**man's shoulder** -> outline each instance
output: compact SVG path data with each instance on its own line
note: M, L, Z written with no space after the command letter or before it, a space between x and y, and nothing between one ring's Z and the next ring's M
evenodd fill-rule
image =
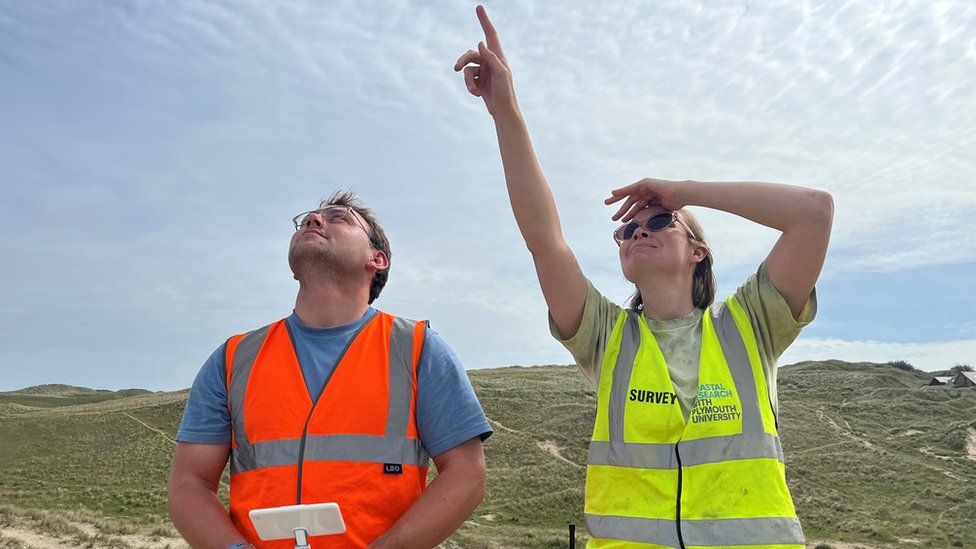
M428 329L430 325L430 321L422 318L414 317L413 315L409 316L405 316L380 309L376 309L378 315L382 315L390 318L394 320L400 320L408 323L415 324L420 322L425 323Z
M462 362L454 350L444 338L444 337L428 324L425 331L421 354L419 360L419 367L424 371L433 372L442 371L448 368L462 371L464 370Z
M423 324L424 336L423 346L425 351L431 345L438 349L445 348L451 350L446 342L432 326L430 320L403 316L385 311L377 309L377 316L384 315L395 321L397 320L412 325Z

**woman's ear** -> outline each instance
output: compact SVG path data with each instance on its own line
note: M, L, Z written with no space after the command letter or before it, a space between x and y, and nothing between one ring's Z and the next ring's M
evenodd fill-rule
M693 252L693 258L696 263L699 263L705 259L708 255L708 249L704 246L696 245Z

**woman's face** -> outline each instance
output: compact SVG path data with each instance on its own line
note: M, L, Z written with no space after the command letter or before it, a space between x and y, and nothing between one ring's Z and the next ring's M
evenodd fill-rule
M631 221L640 225L631 237L620 244L619 255L625 277L630 281L636 283L649 276L661 275L670 276L681 274L685 272L693 273L695 264L701 260L695 256L695 247L689 240L688 229L678 220L663 230L652 232L645 225L646 221L655 215L672 213L659 206L652 206L638 213Z

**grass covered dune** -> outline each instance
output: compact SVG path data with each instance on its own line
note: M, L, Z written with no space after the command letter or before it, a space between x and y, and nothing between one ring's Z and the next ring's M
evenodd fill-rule
M976 389L921 387L932 375L896 365L831 361L799 363L779 370L780 429L786 454L788 478L811 548L976 547L976 417ZM66 386L44 386L0 395L0 547L185 547L167 519L165 485L176 432L188 392L152 393L138 389L114 392ZM577 523L577 542L586 541L581 519L586 449L594 417L595 394L574 366L506 367L468 372L496 433L485 446L489 486L483 503L445 545L459 547L568 547L568 524ZM220 494L226 498L226 476Z

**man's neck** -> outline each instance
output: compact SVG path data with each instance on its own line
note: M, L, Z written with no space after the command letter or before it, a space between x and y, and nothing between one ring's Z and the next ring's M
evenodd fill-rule
M295 306L295 313L300 321L309 326L319 328L334 327L350 323L360 319L369 307L368 302L369 288L349 288L334 284L317 284L301 283Z
M684 317L691 313L695 308L691 291L691 282L684 280L684 277L677 277L667 280L657 276L654 281L641 284L640 289L644 307L644 316L651 320L672 320Z

